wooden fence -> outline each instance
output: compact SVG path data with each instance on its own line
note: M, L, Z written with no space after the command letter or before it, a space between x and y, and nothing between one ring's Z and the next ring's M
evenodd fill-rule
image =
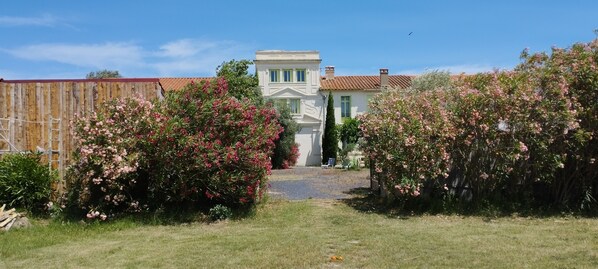
M74 146L71 131L71 122L78 116L83 116L96 109L99 104L111 99L138 96L149 100L162 96L162 89L158 79L92 79L85 80L0 80L0 154L6 153L28 151L38 151L44 153L49 166L59 171L61 180L65 169L69 163Z

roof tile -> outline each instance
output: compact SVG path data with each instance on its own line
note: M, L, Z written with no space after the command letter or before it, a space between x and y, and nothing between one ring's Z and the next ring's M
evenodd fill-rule
M321 91L346 90L375 90L380 89L380 75L371 75L369 76L336 76L331 79L327 79L324 77L321 78ZM389 75L389 85L393 88L406 88L410 86L413 76L401 75Z
M199 83L203 81L208 81L214 79L211 77L187 77L185 78L159 78L159 82L163 89L166 91L180 90L181 89L192 82Z

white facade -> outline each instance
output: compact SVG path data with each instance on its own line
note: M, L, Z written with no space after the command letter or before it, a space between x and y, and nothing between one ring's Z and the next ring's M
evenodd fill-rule
M336 124L343 124L342 99L347 100L347 96L350 103L350 109L349 116L353 118L366 112L367 112L369 99L381 91L333 91L332 93L334 101L335 117ZM346 112L343 114L347 115ZM326 92L326 97L328 94Z
M297 165L302 166L321 165L321 139L323 132L323 125L325 102L325 96L320 93L320 57L318 51L285 51L269 50L269 51L256 51L255 67L262 93L265 98L288 103L293 113L293 117L302 129L296 134L295 141L300 144L299 149L300 154Z

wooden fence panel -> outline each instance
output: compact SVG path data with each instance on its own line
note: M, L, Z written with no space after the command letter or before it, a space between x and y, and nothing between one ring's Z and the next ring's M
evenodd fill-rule
M106 80L26 80L0 81L0 153L41 150L46 153L45 159L53 168L58 169L61 176L71 160L72 152L75 146L71 133L71 122L80 116L84 116L97 109L98 105L112 99L139 96L147 100L152 100L161 96L161 87L157 79L110 79Z

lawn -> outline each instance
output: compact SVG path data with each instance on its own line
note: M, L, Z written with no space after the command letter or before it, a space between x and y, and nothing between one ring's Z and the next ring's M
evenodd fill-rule
M489 219L480 217L434 216L391 217L386 215L359 211L342 202L327 200L310 200L295 202L276 200L260 207L256 216L244 219L207 224L199 223L168 225L145 225L130 221L120 221L99 225L68 224L52 223L24 230L14 230L0 235L0 268L146 268L150 267L209 268L372 268L431 267L475 268L481 267L502 268L598 268L598 220L581 218L532 218L508 217ZM344 261L334 262L329 259L333 255L342 256Z

